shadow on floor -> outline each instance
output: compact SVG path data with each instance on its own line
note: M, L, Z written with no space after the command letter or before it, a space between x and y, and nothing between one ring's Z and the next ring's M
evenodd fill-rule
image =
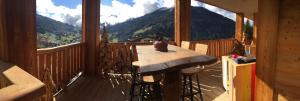
M57 95L56 98L57 101L128 101L129 95L130 83L131 77L128 75L124 75L123 77L119 75L110 75L109 77L104 79L100 77L92 76L82 76L80 77L64 91ZM199 73L200 84L203 94L204 100L206 101L210 101L217 100L217 98L225 94L225 91L222 86L222 71L221 64L219 64L213 67L207 68L202 72ZM196 101L200 101L199 99L199 95L195 96ZM196 82L193 82L193 86L197 88ZM222 97L220 101L225 101Z

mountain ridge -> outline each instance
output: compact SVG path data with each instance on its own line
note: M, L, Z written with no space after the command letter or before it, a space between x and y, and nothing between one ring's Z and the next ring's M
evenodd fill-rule
M108 30L110 34L110 40L116 40L120 42L128 41L129 40L136 37L155 37L158 32L162 36L170 40L173 40L174 34L174 8L161 8L157 10L140 17L128 20L122 23L115 24L108 27ZM228 38L232 38L234 35L235 27L235 23L234 21L223 16L210 11L202 7L191 7L191 40L206 40L213 39Z
M45 34L44 33L61 34L73 34L71 33L77 34L81 32L81 29L78 27L73 26L59 21L57 21L53 19L37 14L36 16L37 22L36 21L37 31L39 33Z

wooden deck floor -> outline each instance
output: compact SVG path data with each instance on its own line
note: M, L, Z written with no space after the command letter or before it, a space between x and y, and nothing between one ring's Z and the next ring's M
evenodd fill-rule
M82 76L71 85L68 87L66 91L62 92L58 95L56 96L56 100L59 101L128 101L130 85L130 77L125 75L125 79L120 77L121 76L114 76L112 75L111 77L106 79L102 79L101 77L94 77ZM218 65L218 66L207 68L202 72L200 73L199 74L200 81L205 101L229 101L227 93L225 93L225 91L222 86L222 74L221 65ZM199 96L198 96L194 98L198 101L199 100ZM194 85L196 88L196 83Z

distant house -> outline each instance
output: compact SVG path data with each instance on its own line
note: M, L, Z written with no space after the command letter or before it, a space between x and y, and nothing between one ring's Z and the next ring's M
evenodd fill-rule
M155 38L151 37L136 37L138 38L130 39L128 40L131 42L135 42L148 43L154 42Z

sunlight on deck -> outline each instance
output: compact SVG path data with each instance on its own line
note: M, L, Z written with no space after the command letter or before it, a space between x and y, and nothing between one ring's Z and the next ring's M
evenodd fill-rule
M55 97L59 101L100 101L98 100L105 101L128 101L129 95L128 95L130 87L130 83L131 77L128 75L124 75L124 78L120 75L110 75L110 77L105 79L98 77L90 76L92 77L86 76L82 76L76 81L71 85L67 88L68 89ZM221 66L219 63L219 65L205 69L203 72L199 73L200 83L201 89L203 92L204 100L207 101L229 101L228 96L223 87L222 86L222 78L221 74L222 74ZM196 101L199 101L199 95L195 97ZM196 87L196 82L193 82L193 86Z

